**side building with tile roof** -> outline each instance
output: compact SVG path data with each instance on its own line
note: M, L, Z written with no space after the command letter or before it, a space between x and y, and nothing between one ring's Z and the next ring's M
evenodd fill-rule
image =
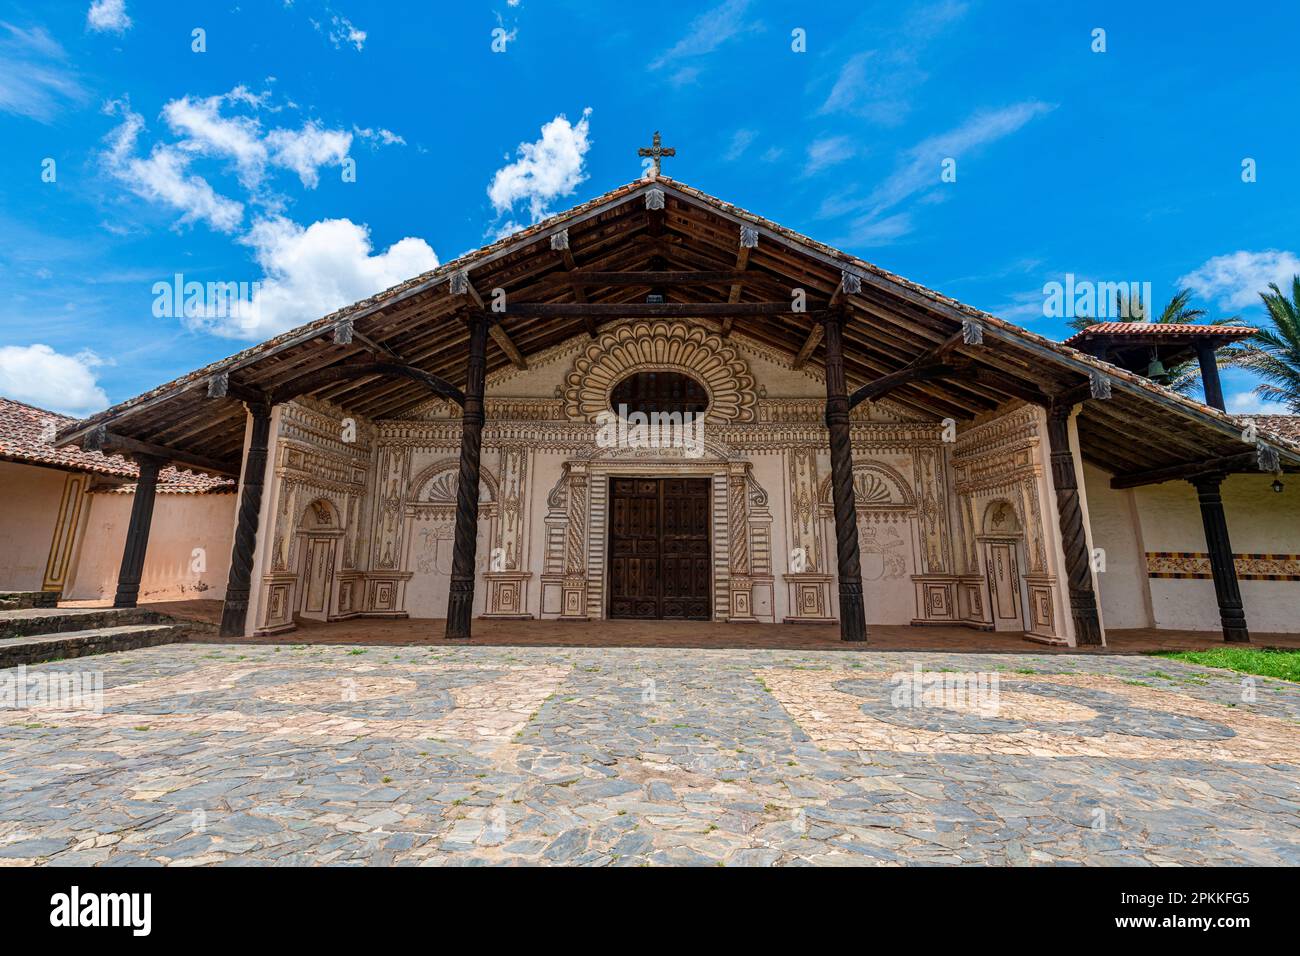
M0 562L0 591L56 591L69 600L112 599L134 495L137 466L122 455L53 446L55 433L76 419L0 396ZM224 596L235 516L235 481L168 467L159 474L157 502L141 592L144 601Z

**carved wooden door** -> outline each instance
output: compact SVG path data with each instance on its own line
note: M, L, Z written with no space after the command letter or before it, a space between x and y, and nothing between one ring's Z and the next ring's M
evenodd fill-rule
M709 552L709 479L631 478L614 477L610 479L609 612L610 618L657 618L706 620L710 618L711 562Z
M1011 542L987 542L986 547L986 561L995 630L1022 630L1023 626L1019 577L1016 546Z
M305 617L327 619L330 609L330 594L334 573L334 560L336 548L336 538L307 538L302 593L301 614Z

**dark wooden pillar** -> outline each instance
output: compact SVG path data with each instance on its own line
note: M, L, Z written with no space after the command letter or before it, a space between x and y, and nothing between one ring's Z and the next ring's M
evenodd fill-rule
M1072 408L1071 404L1054 404L1047 408L1048 431L1052 477L1057 501L1059 527L1061 532L1068 591L1076 642L1080 646L1101 646L1104 641L1092 579L1090 556L1083 521L1074 456L1069 441L1069 419Z
M155 498L158 473L165 461L151 456L140 455L135 458L139 471L117 584L113 607L126 608L136 607L149 536Z
M839 588L841 640L863 642L867 639L861 575L856 506L854 497L849 405L843 365L842 312L831 311L824 318L825 371L827 396L826 419L829 435Z
M462 435L457 492L457 505L446 631L448 639L468 639L471 635L471 621L473 609L480 479L480 458L482 435L485 418L483 401L486 369L486 347L489 319L484 312L471 312L468 317L470 336L464 404L462 411Z
M1216 352L1213 343L1205 339L1199 339L1196 344L1197 354L1200 366L1206 404L1222 411L1226 411L1222 389Z
M1250 638L1237 579L1234 558L1228 532L1220 488L1225 475L1221 473L1213 473L1189 479L1197 491L1220 615L1224 641L1234 643L1249 642Z
M236 530L234 536L228 580L220 627L220 636L242 636L246 630L246 620L249 602L251 572L254 558L268 455L268 443L271 409L270 403L249 403L248 407L252 417L252 425L242 473L242 481Z

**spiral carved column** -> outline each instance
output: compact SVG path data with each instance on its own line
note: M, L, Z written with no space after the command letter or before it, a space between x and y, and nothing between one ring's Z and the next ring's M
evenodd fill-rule
M157 458L141 455L136 458L139 475L133 500L113 606L119 608L136 608L153 513L158 473L164 462Z
M241 636L246 632L252 569L257 538L268 453L268 444L271 409L270 403L249 403L248 408L252 418L252 426L244 463L238 515L220 627L220 636Z
M842 313L832 312L824 317L825 370L827 395L826 416L831 454L832 486L837 550L841 640L866 642L867 634L861 576L857 517L854 493L849 406L843 366Z
M1223 636L1226 642L1243 643L1250 641L1242 600L1236 575L1235 562L1228 532L1220 488L1225 475L1221 473L1196 476L1190 480L1197 492L1206 538L1216 596L1220 613Z
M1051 472L1056 495L1069 598L1077 646L1101 646L1104 642L1093 583L1086 534L1083 521L1074 457L1069 440L1069 422L1072 406L1067 404L1054 404L1047 409L1047 426L1050 448Z
M480 459L482 435L485 420L484 401L488 316L480 311L468 315L470 335L465 402L462 411L462 429L453 553L453 565L450 579L446 636L450 639L468 639L471 635L471 623L474 595L478 513L480 486Z

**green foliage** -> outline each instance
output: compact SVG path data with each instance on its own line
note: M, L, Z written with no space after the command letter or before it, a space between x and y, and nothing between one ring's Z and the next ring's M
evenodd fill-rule
M1180 660L1209 667L1221 668L1242 673L1264 676L1300 683L1300 650L1284 649L1261 649L1229 647L1225 646L1203 651L1171 652L1158 652L1157 656Z
M1272 328L1262 329L1249 339L1227 350L1226 357L1230 364L1252 371L1264 381L1253 390L1263 399L1283 403L1292 414L1300 414L1300 274L1293 277L1290 298L1274 283L1270 283L1269 292L1261 292L1260 296L1267 310Z

